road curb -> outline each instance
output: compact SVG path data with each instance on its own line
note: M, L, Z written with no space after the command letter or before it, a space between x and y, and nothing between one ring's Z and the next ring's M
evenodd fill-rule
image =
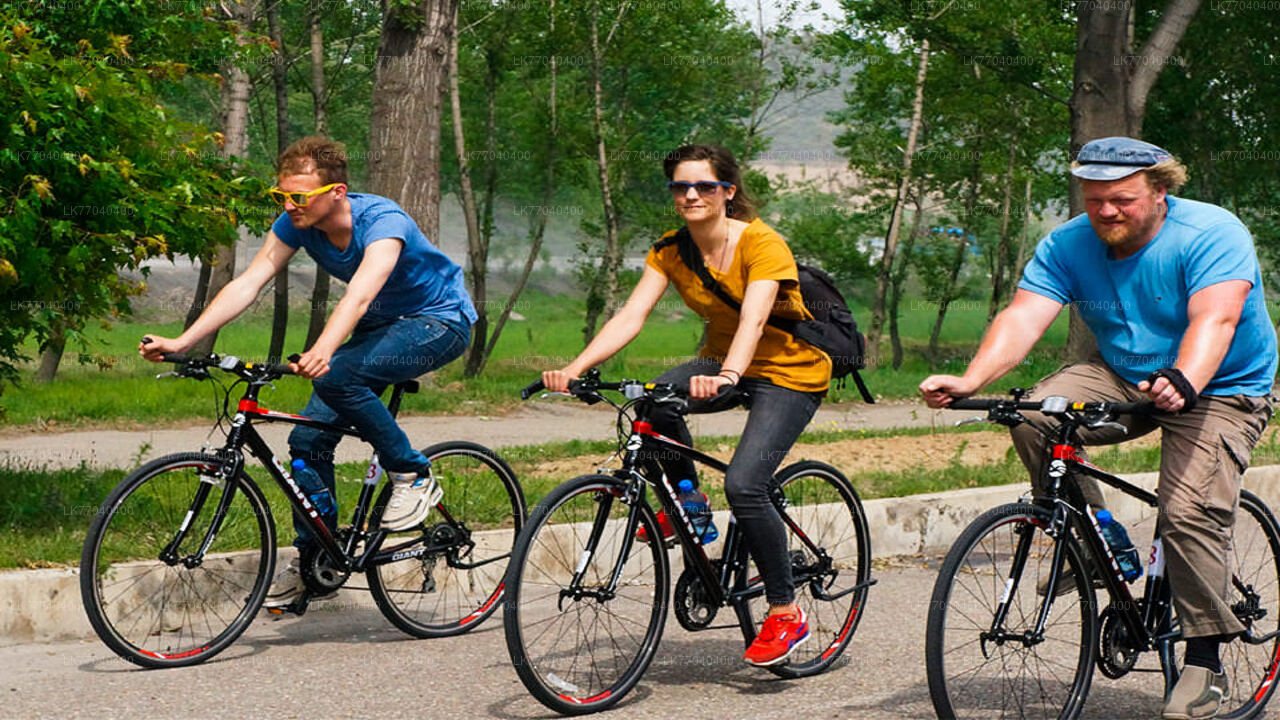
M1014 484L864 501L874 558L882 558L944 552L969 522L985 511L1000 504L1015 501L1028 490L1027 483ZM0 646L94 638L94 634L87 620L81 603L78 568L60 569L16 570L0 572ZM1245 475L1244 486L1259 495L1271 508L1280 508L1280 465L1251 468ZM1151 516L1152 510L1112 490L1108 495L1109 505L1127 524ZM1143 487L1154 488L1157 473L1144 473L1121 476ZM728 513L722 509L716 519L722 528L727 523Z

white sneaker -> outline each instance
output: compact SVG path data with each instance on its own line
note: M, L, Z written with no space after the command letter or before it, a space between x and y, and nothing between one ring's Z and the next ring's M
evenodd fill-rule
M262 607L268 610L281 609L290 605L300 598L305 590L305 584L301 576L299 557L294 557L289 564L277 573L272 582ZM335 591L319 596L312 597L312 601L326 600L335 597L337 593Z
M388 473L392 486L392 492L381 522L382 529L393 532L410 529L424 521L432 509L441 499L443 491L429 471L425 477L421 477L416 473Z

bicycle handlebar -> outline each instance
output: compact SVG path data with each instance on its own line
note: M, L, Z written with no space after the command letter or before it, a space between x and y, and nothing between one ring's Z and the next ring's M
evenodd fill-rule
M221 356L214 354L203 356L194 356L181 353L161 354L161 361L183 366L182 371L202 373L209 368L217 368L236 375L250 381L266 381L288 375L297 375L288 364L278 363L247 363L234 356ZM301 357L295 353L288 357L289 362L297 362Z
M1017 401L1006 399L966 399L954 400L947 408L958 410L972 410L987 411L999 409L1008 411L1021 410L1046 412L1048 414L1059 414L1069 411L1082 412L1088 414L1129 415L1146 415L1157 411L1154 403L1150 401L1125 403L1105 401L1095 402L1064 402L1060 399L1055 405L1065 405L1061 410L1044 410L1044 401Z

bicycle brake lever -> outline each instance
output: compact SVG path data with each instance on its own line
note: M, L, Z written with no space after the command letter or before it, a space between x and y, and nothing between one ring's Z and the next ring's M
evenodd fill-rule
M957 421L954 426L958 427L960 426L977 423L987 422L988 418L985 416L974 416L963 420Z
M180 377L179 373L172 371L168 371L156 375L155 378L158 379L169 377Z
M1129 428L1119 423L1110 421L1101 421L1092 423L1086 426L1090 429L1094 429L1111 428L1120 430L1123 433L1127 435Z

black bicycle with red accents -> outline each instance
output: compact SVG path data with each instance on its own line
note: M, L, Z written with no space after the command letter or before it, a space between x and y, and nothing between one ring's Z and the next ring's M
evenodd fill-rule
M496 610L504 591L503 579L516 535L527 518L523 494L514 472L494 451L470 442L446 442L423 449L444 495L420 526L391 533L379 526L392 488L373 454L348 525L331 530L256 428L259 424L279 422L312 427L365 439L354 429L268 409L259 404L260 391L291 372L288 365L244 362L235 357L166 355L163 359L178 366L166 376L213 381L221 400L217 426L227 434L223 446L157 458L131 473L110 493L93 518L83 548L80 570L82 599L91 624L104 643L125 660L150 668L186 666L203 662L229 646L251 623L266 597L277 560L277 529L269 501L247 470L245 452L258 460L282 491L292 515L307 523L319 544L299 557L305 593L285 611L302 614L311 598L343 588L352 573L367 573L368 588L380 610L396 627L416 637L447 637L472 630ZM404 394L419 391L415 380L393 386L387 408L396 416ZM242 383L245 391L233 413L229 406L232 392ZM228 387L211 370L236 377Z
M984 411L988 414L965 421L988 421L1012 427L1026 422L1023 411L1039 412L1057 421L1045 434L1044 495L997 507L980 516L964 530L943 562L933 592L926 634L926 661L931 700L940 719L1048 718L1073 719L1082 713L1095 667L1113 680L1134 672L1162 673L1166 697L1178 679L1182 633L1164 573L1164 552L1150 519L1129 526L1137 548L1142 538L1152 538L1143 592L1136 598L1075 479L1087 475L1154 509L1157 495L1102 470L1083 458L1078 429L1107 427L1123 430L1116 417L1153 412L1151 403L1072 402L1062 396L1024 402L1020 389L1010 399L956 400L951 409ZM1228 604L1246 631L1222 647L1222 663L1231 684L1231 697L1223 702L1218 718L1254 718L1261 714L1274 692L1280 653L1280 528L1268 507L1253 493L1242 490L1230 559L1232 571ZM1137 667L1140 655L1154 650L1160 667ZM1101 611L1095 587L1104 591Z
M684 569L675 583L673 605L679 625L690 631L738 627L749 645L767 611L763 583L752 565L741 531L731 516L717 524L725 528L721 557L711 558L658 460L679 455L723 474L727 464L654 431L649 421L654 408L668 406L687 412L687 390L669 385L636 381L602 382L595 370L569 384L570 394L588 403L607 401L618 410L618 468L572 479L550 492L534 510L516 542L508 572L504 619L507 643L515 669L528 690L549 709L571 715L595 712L616 704L637 684L655 655L667 616L671 566L666 548L680 546ZM767 668L779 676L795 679L827 670L847 647L861 617L871 578L871 556L867 524L858 495L843 474L827 464L803 460L776 472L771 497L788 531L788 545L797 598L807 611L811 635L785 662ZM649 541L663 536L649 495L651 491L675 533L666 543ZM734 613L730 624L714 625L718 610L727 607ZM525 399L544 388L539 380L521 392ZM621 404L607 398L604 391L622 393Z

